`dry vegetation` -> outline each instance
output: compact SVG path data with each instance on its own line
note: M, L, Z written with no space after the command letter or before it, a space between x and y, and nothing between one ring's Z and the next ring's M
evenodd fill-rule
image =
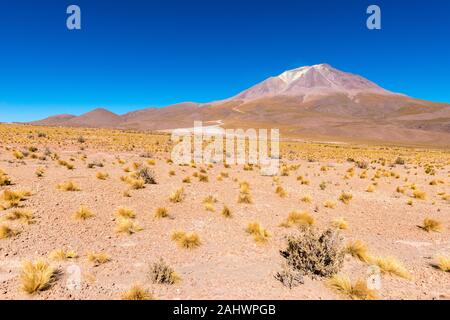
M449 298L446 286L450 269L447 244L450 240L450 150L430 148L289 141L281 141L280 170L276 176L263 176L258 165L212 164L189 163L180 166L170 160L172 145L169 134L104 129L58 128L0 124L0 278L0 299L19 299L31 294L47 299L72 299L65 288L65 266L74 263L79 265L84 277L91 279L76 298L95 299L119 298L137 300L153 299L153 292L158 298L179 299L217 298L222 299L377 299L420 299ZM367 268L374 265L381 271L383 284L380 290L371 290L366 286Z

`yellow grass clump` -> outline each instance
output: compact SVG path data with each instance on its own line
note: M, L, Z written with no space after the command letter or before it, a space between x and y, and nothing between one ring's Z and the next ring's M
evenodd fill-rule
M302 212L294 212L296 211L289 213L287 219L279 225L287 228L291 227L295 225L302 226L308 226L306 227L312 226L315 222L314 218L310 215L310 213L306 211Z
M28 210L21 210L17 209L10 212L4 216L4 219L7 220L13 221L18 220L25 224L30 224L34 223L34 216L32 212Z
M25 292L31 294L48 289L51 285L56 279L57 271L44 260L39 260L34 263L30 261L27 261L23 263L22 269L20 277L22 288Z
M155 210L154 217L158 219L163 218L169 217L168 209L164 207L160 207L156 209Z
M348 222L342 217L338 218L333 219L331 223L333 227L338 228L336 229L344 230L348 229Z
M184 192L184 188L180 188L178 189L172 193L171 194L169 197L170 202L174 203L178 203L182 202L185 196Z
M116 210L116 216L120 218L128 218L132 219L135 218L136 214L135 213L132 209L123 207L121 207Z
M409 279L411 278L411 276L407 269L396 259L392 257L382 258L384 257L378 257L373 259L374 263L379 267L382 272L383 273L398 276L402 278Z
M281 186L277 186L276 191L275 189L275 193L279 195L282 199L283 198L287 196L287 194L283 187Z
M132 197L131 192L130 190L124 190L122 194L124 197L128 198Z
M421 228L427 232L432 232L430 231L436 232L440 232L442 229L442 225L439 221L429 218L425 218L421 227Z
M102 172L97 172L96 174L96 178L100 180L105 180L109 177L108 173Z
M437 259L438 262L437 265L439 269L445 272L450 272L450 257L440 256L438 256Z
M304 195L306 196L302 196L300 200L305 203L311 203L312 201L312 197L308 195Z
M349 242L346 247L345 249L346 253L350 254L351 255L355 258L356 258L365 263L370 263L371 259L370 255L369 255L367 246L363 242L359 240L354 240L356 241Z
M132 178L128 180L129 185L130 183L131 188L137 190L145 188L145 180L141 178L137 178L137 179Z
M187 184L191 183L191 180L189 176L185 177L182 181L182 183L187 183Z
M67 251L63 249L56 249L49 253L49 259L54 260L61 260L74 259L78 257L77 253L73 251Z
M201 241L199 235L195 233L191 232L192 233L187 233L183 231L176 231L172 233L172 240L178 243L178 245L182 248L189 249L193 249L198 247L201 245Z
M259 243L263 243L267 242L270 235L268 231L261 227L261 225L257 222L253 222L249 223L246 229L246 232L253 236L255 242Z
M17 150L13 151L13 157L19 160L20 160L24 158L24 154L20 151Z
M7 189L5 190L4 190L0 199L1 202L0 205L3 209L14 208L19 206L21 201L22 201L27 197L31 195L31 191L21 190L11 190Z
M329 287L346 296L353 300L374 300L378 298L375 291L368 288L367 286L367 282L363 280L357 280L356 282L352 283L348 277L344 276L334 275L328 282Z
M18 231L12 229L8 226L5 224L0 224L0 240L3 239L9 238L14 236L18 234Z
M61 183L57 185L57 188L63 191L72 191L70 192L76 191L80 191L80 189L74 182L70 181L62 183Z
M94 216L90 209L84 206L80 206L78 210L75 212L74 217L75 219L80 220L85 220L90 218Z
M343 203L348 205L353 198L353 195L349 193L344 192L340 195L339 200L343 202Z
M239 192L243 194L250 194L250 186L248 182L244 181L242 182L240 182L239 187L240 188Z
M224 206L221 212L222 216L226 218L231 218L232 216L231 210L226 206Z
M122 294L121 297L122 300L153 300L153 298L151 294L146 289L139 285L135 285L127 291Z
M421 200L425 200L427 196L425 192L418 190L414 190L413 193L413 198Z
M11 185L12 182L11 181L7 174L2 170L0 168L0 186L6 186Z
M336 207L336 203L331 201L327 201L324 203L324 207L331 209L334 209Z
M132 234L143 230L143 228L141 227L131 219L129 218L118 218L116 226L116 232L119 233L125 233L130 235Z
M252 204L251 203L253 202L252 198L250 194L240 193L238 199L238 203Z
M40 178L44 176L45 170L43 167L40 167L35 170L35 175Z
M100 265L109 262L111 259L109 255L103 252L92 252L87 255L87 257L88 261L92 262L96 265Z

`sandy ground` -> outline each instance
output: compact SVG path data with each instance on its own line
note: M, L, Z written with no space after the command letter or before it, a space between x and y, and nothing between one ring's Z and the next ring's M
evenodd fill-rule
M280 177L280 182L289 195L283 199L274 192L276 185L272 177L261 176L259 170L245 171L241 165L226 169L220 164L208 170L209 182L200 182L191 175L200 169L167 164L165 155L156 156L156 165L151 167L156 173L158 185L147 185L143 190L132 190L130 199L122 195L127 186L119 177L127 174L122 169L135 161L145 161L138 154L56 149L62 159L74 158L75 170L69 170L51 160L15 160L10 152L1 151L0 168L10 176L15 185L1 189L28 189L34 193L21 204L33 212L37 222L28 226L15 221L9 224L22 232L16 236L0 240L0 299L116 299L134 284L138 283L149 289L157 299L340 299L344 298L328 288L323 280L306 279L304 284L289 290L273 277L284 260L278 252L285 247L285 236L296 232L295 228L288 229L278 226L292 210L308 210L316 220L316 228L321 229L328 227L334 218L343 217L349 222L349 229L342 231L345 241L358 239L364 241L373 255L394 256L413 274L411 281L388 275L382 275L382 286L378 296L383 299L450 299L450 275L432 266L438 254L450 255L450 204L436 195L440 192L450 193L448 166L437 170L436 176L425 175L422 168L411 165L400 165L393 168L402 178L381 177L373 193L365 192L370 180L357 177L364 170L356 168L354 177L347 180L342 179L348 169L355 166L351 163L293 161L301 166L289 175ZM31 296L22 291L19 278L22 261L48 257L49 252L59 248L75 250L79 257L70 261L51 262L63 272L58 280L47 290ZM183 279L172 286L152 284L148 277L149 265L160 258L164 258ZM137 213L136 220L144 229L132 235L120 235L115 232L115 210L122 206L132 208ZM201 247L191 250L181 249L171 239L171 232L178 229L197 232L202 240ZM342 273L354 279L366 277L368 266L347 255ZM256 220L272 234L267 244L257 244L245 231L247 224ZM396 192L397 187L405 184L404 177L428 194L427 200L413 200L413 206L407 204L410 196ZM82 272L81 290L68 290L66 283L68 277L67 268L74 263ZM235 179L250 182L253 204L238 204L239 184ZM426 216L441 221L445 228L439 233L426 233L418 227ZM95 267L85 256L91 251L103 251L111 255L111 262ZM83 204L91 209L95 216L85 221L74 220L73 213ZM185 187L186 197L183 202L174 204L169 201L169 194L180 187ZM55 185L69 180L77 183L82 191L66 192L57 189ZM205 211L202 200L209 195L217 197L216 212ZM154 219L153 214L156 207L167 207L172 218ZM348 206L337 200L343 190L353 193L353 199ZM220 212L224 204L231 209L233 217L229 219L222 217ZM100 160L106 166L89 170L87 163ZM97 171L108 172L108 180L100 180L95 177ZM34 173L38 167L46 167L45 175L39 179ZM310 180L310 185L302 185L296 179L299 174ZM217 182L215 177L222 171L229 172L229 177ZM329 200L336 202L336 209L325 208L323 203ZM441 179L446 183L436 186L428 185L431 179ZM305 203L300 200L305 194L312 197L311 203ZM190 175L192 183L184 184L181 179ZM318 188L322 180L328 184L325 190ZM116 157L126 160L126 164L117 164ZM319 170L324 164L330 167L325 173ZM368 168L368 177L373 176L375 169ZM80 153L88 155L86 161L80 160ZM175 170L176 176L169 176L169 170ZM7 214L9 210L0 211L0 216Z

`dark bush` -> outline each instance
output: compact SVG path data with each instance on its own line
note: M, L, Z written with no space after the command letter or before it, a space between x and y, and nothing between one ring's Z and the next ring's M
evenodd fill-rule
M344 253L342 246L342 239L338 231L330 228L321 234L317 234L312 228L301 229L298 235L289 236L287 240L288 244L287 248L281 252L282 256L286 258L289 266L295 271L297 271L304 275L308 275L314 277L329 277L334 275L339 272L343 265Z

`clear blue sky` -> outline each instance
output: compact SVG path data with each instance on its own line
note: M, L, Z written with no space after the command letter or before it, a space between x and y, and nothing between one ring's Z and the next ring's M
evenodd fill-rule
M331 0L177 0L0 0L0 121L24 121L37 119L60 113L80 114L96 107L104 107L118 113L151 106L163 106L182 101L208 102L229 97L268 77L299 66L321 63L328 63L339 69L359 74L390 90L433 101L450 102L450 1L444 0L347 0L343 1ZM366 9L369 4L379 4L382 10L382 31L370 31L365 27ZM71 4L80 5L82 13L82 31L69 31L66 27L66 7Z

